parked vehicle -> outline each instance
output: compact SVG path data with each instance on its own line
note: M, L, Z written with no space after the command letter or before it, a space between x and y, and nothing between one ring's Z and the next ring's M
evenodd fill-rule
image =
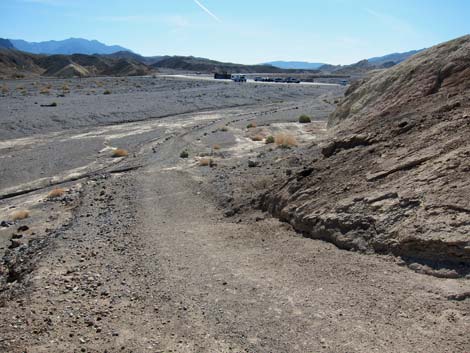
M261 82L265 80L261 77L255 77L254 80L256 82Z
M228 72L224 72L222 73L214 73L214 79L231 79L231 74L226 73Z
M235 74L231 75L231 77L232 81L237 82L247 82L246 76L244 75L238 74Z
M275 77L274 82L279 83L283 83L284 81L284 79L282 78L276 78Z
M340 82L340 86L341 85L345 86L348 85L349 81L348 83L348 80L341 80Z
M285 82L288 83L300 83L301 81L299 79L291 77L287 78L286 78Z

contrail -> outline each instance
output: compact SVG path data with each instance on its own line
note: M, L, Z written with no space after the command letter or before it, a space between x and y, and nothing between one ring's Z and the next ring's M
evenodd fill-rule
M199 1L197 0L193 0L201 9L217 21L217 22L221 22L221 20L213 13Z

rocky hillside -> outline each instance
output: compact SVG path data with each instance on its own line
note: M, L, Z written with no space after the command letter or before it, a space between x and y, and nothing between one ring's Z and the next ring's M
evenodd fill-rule
M150 67L131 58L117 58L100 55L86 55L82 54L66 55L37 55L9 49L0 49L0 77L8 78L18 76L26 76L39 75L68 78L69 77L79 76L83 77L90 76L125 76L146 75L154 71Z
M220 72L239 73L281 73L296 72L296 70L285 70L269 65L246 65L231 63L226 63L204 58L175 56L170 57L166 57L152 65L154 67L158 69L168 69L184 71L192 71L208 73Z
M344 99L329 120L331 140L324 146L312 146L308 152L311 157L296 174L274 186L262 199L263 207L292 225L307 236L326 240L346 249L398 255L415 269L447 277L470 276L470 146L468 142L470 138L470 35L427 49L404 62L350 87Z

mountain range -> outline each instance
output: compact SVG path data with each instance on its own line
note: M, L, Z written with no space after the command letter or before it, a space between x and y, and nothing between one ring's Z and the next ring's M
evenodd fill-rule
M65 40L55 41L55 40L40 42L29 42L19 39L9 39L9 41L15 49L35 54L45 54L49 55L56 54L62 54L66 55L77 54L86 54L90 55L95 54L110 54L121 51L130 51L129 49L116 45L107 45L96 40L90 40L79 38L70 38Z
M115 45L110 46L95 40L89 40L78 38L72 38L61 41L29 42L22 40L0 39L0 73L6 77L20 73L22 75L31 73L52 76L129 75L139 75L157 71L199 72L211 74L215 72L275 74L288 74L301 73L325 75L348 76L354 78L362 76L371 70L384 69L391 67L419 52L418 50L401 53L395 53L363 60L351 65L334 65L296 61L275 61L259 65L247 65L223 62L190 56L154 56L148 57L137 54L123 47Z

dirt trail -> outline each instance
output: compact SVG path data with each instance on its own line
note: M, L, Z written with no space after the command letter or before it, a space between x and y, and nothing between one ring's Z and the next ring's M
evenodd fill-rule
M91 180L85 185L81 204L77 210L72 226L58 236L42 257L30 282L28 296L2 308L4 318L15 318L8 327L2 326L4 352L80 352L392 352L467 352L469 347L468 332L470 313L465 301L449 301L447 295L461 291L461 281L434 278L415 273L388 258L341 251L330 244L301 237L274 219L261 217L256 223L250 215L240 218L225 218L209 196L200 191L207 180L193 169L167 169L172 157L186 143L197 138L191 133L184 133L160 145L158 154L145 154L140 157L147 166L137 171Z

